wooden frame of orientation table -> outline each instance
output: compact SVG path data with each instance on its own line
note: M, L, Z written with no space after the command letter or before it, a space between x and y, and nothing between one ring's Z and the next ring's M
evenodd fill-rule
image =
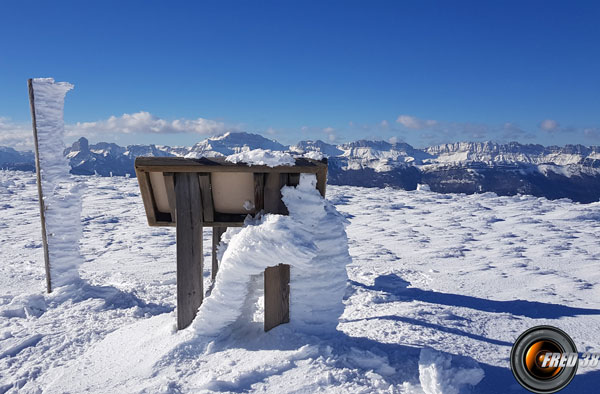
M193 320L204 298L203 281L203 227L213 227L212 264L212 276L214 280L219 269L215 250L226 227L241 227L248 214L216 212L211 179L214 173L252 173L254 190L246 190L254 195L254 213L261 212L279 214L289 214L281 199L280 189L284 186L296 186L301 173L314 173L317 178L317 188L321 195L325 196L327 169L327 160L295 159L295 165L271 167L228 162L223 158L208 158L192 159L176 157L136 157L135 169L149 226L175 226L177 241L177 308L178 330L187 327ZM264 273L265 306L264 326L265 332L282 323L289 322L289 291L290 267L284 262L272 262L274 266L269 266ZM159 209L158 199L168 202L168 209ZM167 194L158 197L157 193Z

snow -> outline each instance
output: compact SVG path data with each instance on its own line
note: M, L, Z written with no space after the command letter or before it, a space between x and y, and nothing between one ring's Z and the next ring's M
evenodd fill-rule
M459 394L461 390L464 386L474 386L480 382L484 376L484 372L480 367L476 365L467 368L461 367L455 368L451 367L452 357L433 350L428 348L423 348L420 353L419 364L419 377L422 389L427 394Z
M276 151L265 149L252 149L254 150L245 149L238 153L232 154L226 157L226 161L234 163L238 163L240 162L245 163L249 166L256 165L265 165L271 167L288 165L289 166L294 165L295 161L292 155L288 152Z
M52 78L35 78L33 82L36 122L43 194L45 207L45 219L48 244L51 284L53 288L76 283L79 279L78 268L83 260L79 250L79 242L82 232L80 220L81 204L81 187L71 180L69 161L63 155L65 147L63 140L64 134L63 110L65 94L74 87L70 84L65 82L55 83Z
M309 151L302 154L302 157L315 160L322 160L325 156L324 154L318 151Z
M345 219L351 261L338 282L345 281L342 304L335 298L309 302L342 312L335 330L310 330L299 317L303 300L298 297L299 262L330 261L323 253L345 244L330 228L319 234L301 234L299 222L317 206L305 190L283 189L292 214L285 220L267 216L243 229L226 231L225 242L230 244L244 232L284 245L266 230L285 226L304 239L289 239L288 247L316 253L314 258L295 256L291 287L291 321L264 334L262 326L260 276L250 275L244 304L215 336L199 336L196 327L175 331L175 229L148 227L136 179L73 176L72 183L82 186L82 204L81 277L89 283L76 292L44 294L44 277L35 174L0 170L0 392L101 392L280 392L499 393L524 393L510 372L508 358L513 341L526 329L539 324L553 324L570 334L580 351L600 351L600 271L596 268L600 257L600 203L584 204L526 196L499 197L491 193L475 195L439 194L423 191L327 186L328 203L320 199L327 224L342 231L343 220L327 208L331 203ZM583 368L563 392L594 393L600 381L599 369ZM322 272L342 266L342 262L331 261ZM205 289L212 288L208 267L205 271ZM204 231L204 245L210 245L211 231ZM205 266L210 266L209 248L205 248ZM208 301L218 291L215 283Z
M248 220L242 230L232 229L236 233L228 240L216 281L210 296L204 301L192 326L199 336L217 336L241 316L253 316L252 303L245 305L245 301L259 293L262 286L261 280L252 280L253 276L259 279L266 268L280 262L291 266L290 292L295 295L291 299L292 327L319 334L335 329L343 308L342 300L347 280L345 266L351 262L348 251L346 234L344 228L345 219L317 192L315 175L301 174L299 187L285 187L282 191L284 202L288 208L290 215L267 215L255 220ZM245 312L244 307L252 308Z

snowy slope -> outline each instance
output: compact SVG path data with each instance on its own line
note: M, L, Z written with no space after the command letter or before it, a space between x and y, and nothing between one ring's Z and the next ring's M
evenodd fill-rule
M511 344L524 329L539 324L555 324L571 335L580 351L600 351L600 244L600 203L583 205L564 200L549 200L529 196L499 197L490 193L478 195L443 195L430 192L328 186L328 198L350 222L347 228L352 262L348 267L343 312L336 334L310 336L287 324L263 334L260 314L245 316L224 336L208 340L194 339L190 330L175 333L175 233L173 228L148 228L135 178L75 177L86 187L83 204L82 277L92 283L76 295L44 294L43 266L34 174L0 170L0 392L153 392L238 392L242 391L287 392L431 392L438 384L446 392L507 393L523 393L507 367ZM582 369L564 392L593 393L600 382L600 370ZM205 244L210 244L210 231L205 232ZM205 272L205 282L209 286L209 272Z

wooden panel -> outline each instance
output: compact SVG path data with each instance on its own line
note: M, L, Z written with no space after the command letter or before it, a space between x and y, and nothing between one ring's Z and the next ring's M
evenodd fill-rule
M203 299L202 224L202 204L198 176L191 173L175 173L176 214L177 228L176 232L177 238L177 308L178 330L186 327L192 322Z
M297 186L299 183L300 178L300 174L298 173L291 173L290 172L289 177L287 184L289 186Z
M35 158L36 178L38 193L38 197L40 213L42 239L45 268L46 278L46 288L49 294L52 290L51 275L50 266L46 227L45 216L45 207L43 195L40 160L39 159L39 150L37 128L37 123L35 109L35 97L32 79L28 79L28 88L32 121L33 134L34 138Z
M264 209L266 213L281 214L288 214L288 211L281 199L281 195L280 191L281 187L287 184L288 178L288 174L280 173L267 173L265 176L264 199Z
M203 220L207 222L214 222L214 207L211 188L210 174L206 173L199 173L199 181L202 199L203 216Z
M264 181L265 173L254 173L254 196L255 212L260 212L264 207Z
M147 172L136 169L136 174L140 188L140 191L149 225L154 226L157 222L155 212L155 208L149 176Z
M324 197L327 178L327 163L326 159L319 161L307 159L297 159L295 163L309 165L296 167L282 166L272 168L263 166L251 166L229 163L218 164L225 161L221 158L201 159L197 160L171 157L166 158L148 157L137 157L136 162L136 172L149 226L169 226L174 227L176 218L173 212L163 213L157 211L150 182L148 178L147 170L169 173L173 171L184 172L211 173L216 171L237 172L252 172L263 175L264 190L263 195L263 205L266 212L282 214L289 213L281 200L280 187L287 184L293 185L299 177L299 173L315 173L317 177L317 188ZM243 225L245 215L221 214L215 212L213 221L204 220L204 227L238 227ZM276 175L280 175L279 183ZM154 162L152 166L147 165Z
M217 256L217 248L221 240L222 234L228 229L225 227L213 227L212 248L212 265L211 276L214 281L218 271L218 266L219 264Z
M289 322L289 296L290 266L285 264L279 264L278 266L272 267L268 267L264 272L264 330L267 331L281 324Z
M176 224L176 201L174 183L174 173L164 173L164 178L166 190L167 198L170 210L171 217L171 221Z

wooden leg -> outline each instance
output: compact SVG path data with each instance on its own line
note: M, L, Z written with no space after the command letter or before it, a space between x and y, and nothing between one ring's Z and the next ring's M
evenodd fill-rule
M281 324L289 322L289 294L290 266L286 264L279 264L278 266L272 267L268 267L264 272L264 330L267 331Z
M227 227L213 227L212 250L212 267L211 276L213 280L215 280L218 270L217 247L220 242L222 235L227 229Z
M202 228L202 206L198 176L194 173L175 173L176 212L177 262L177 310L178 330L186 327L192 322L203 299Z

